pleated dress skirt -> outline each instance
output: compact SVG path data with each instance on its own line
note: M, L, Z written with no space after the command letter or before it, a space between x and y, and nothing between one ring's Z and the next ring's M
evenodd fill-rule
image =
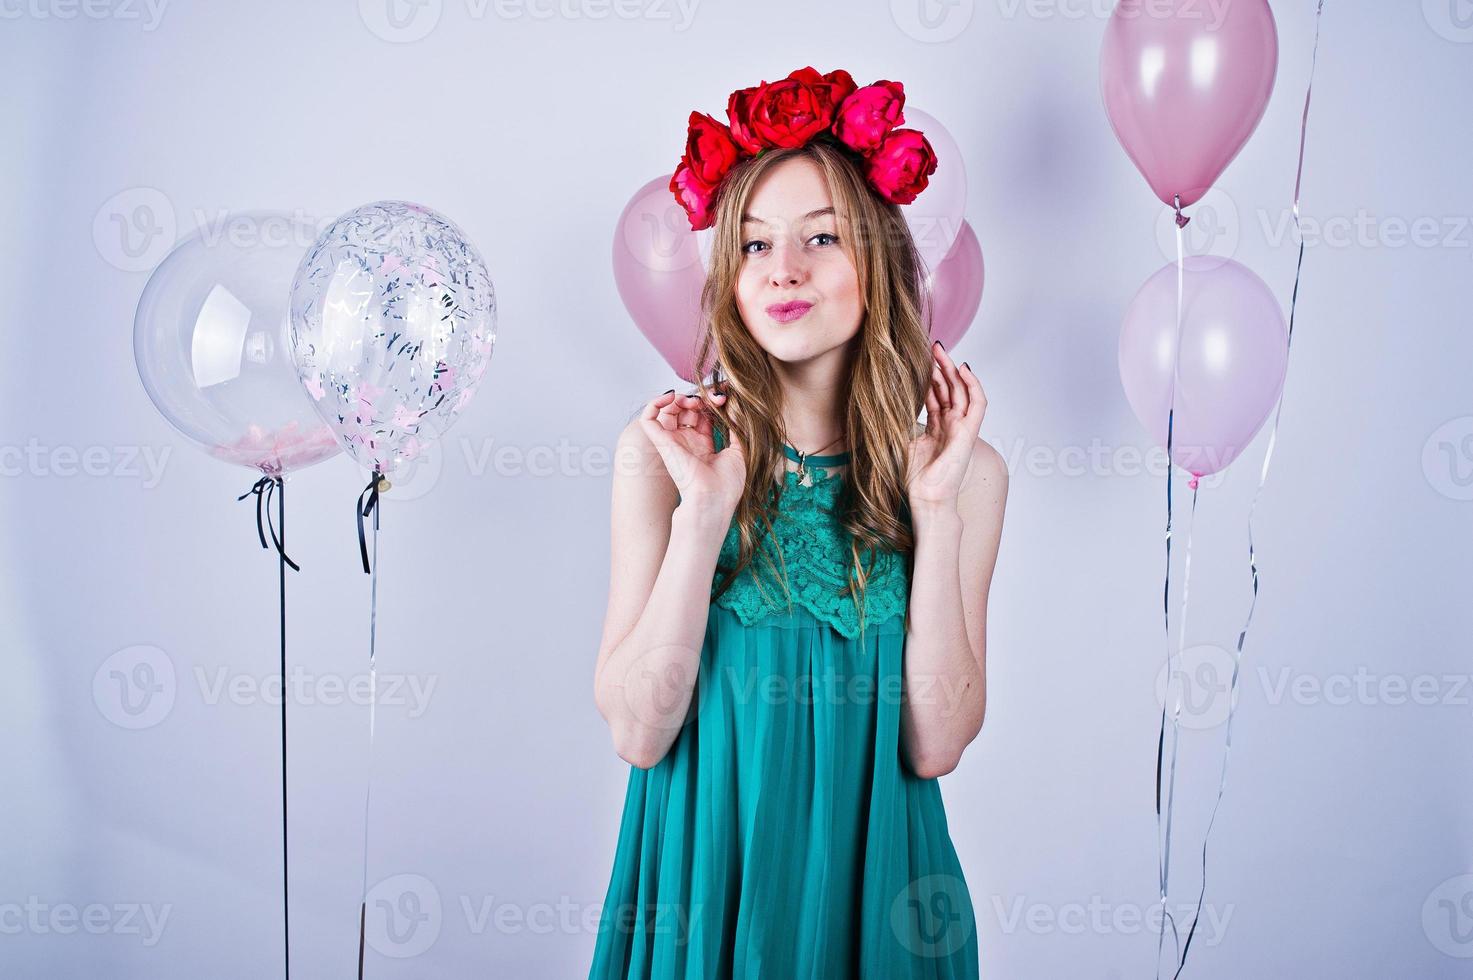
M798 603L748 626L731 609L711 604L692 716L663 759L648 770L631 766L609 888L599 924L590 980L959 980L979 975L978 937L969 890L950 837L939 782L915 776L901 760L899 744L905 617L894 615L851 640Z

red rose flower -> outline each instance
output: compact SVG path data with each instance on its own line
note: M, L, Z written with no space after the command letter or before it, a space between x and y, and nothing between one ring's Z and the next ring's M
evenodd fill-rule
M717 186L702 181L692 168L690 163L684 155L670 181L669 188L687 213L692 230L697 231L710 227L714 222L713 204L716 196Z
M742 155L742 151L734 141L727 127L708 115L692 111L689 118L687 144L684 160L699 179L706 184L713 185L720 181Z
M903 85L898 82L882 80L857 90L848 96L837 109L834 132L843 143L866 156L877 149L892 129L904 122L903 110L904 98Z
M868 179L880 194L892 203L909 204L927 186L929 176L937 169L937 162L933 149L922 133L916 130L898 129L889 133L880 145L868 159Z
M751 104L765 83L759 86L736 90L729 96L727 110L729 130L733 139L744 152L755 155L765 147L753 133L750 126Z
M786 79L734 92L729 99L728 112L733 138L744 149L754 154L766 147L798 147L832 126L836 108L855 88L852 76L840 69L822 76L810 66L792 72Z

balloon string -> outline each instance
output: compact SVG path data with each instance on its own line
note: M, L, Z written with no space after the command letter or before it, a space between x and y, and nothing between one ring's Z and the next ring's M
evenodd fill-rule
M284 562L296 571L300 571L300 566L285 554L284 535L284 526L280 536L272 521L270 507L273 491L279 490L284 498L284 478L278 475L266 475L257 480L247 492L238 496L237 501L253 495L256 497L256 517L258 536L263 549L268 548L265 530L270 529L271 542L280 554Z
M361 559L364 572L370 573L370 563L363 519L373 514L376 529L377 525L377 510L381 489L386 486L382 474L376 467L368 484L360 494L355 508Z
M289 928L289 880L287 746L287 677L286 587L286 567L290 561L285 552L285 492L284 479L278 476L276 480L278 492L277 500L280 535L278 547L279 589L280 668L282 688L282 697L280 709L281 737L283 896L284 980L290 979Z
M369 844L368 839L372 776L372 762L375 727L376 685L376 601L378 570L377 552L379 525L379 508L373 508L372 560L372 571L370 577L370 629L369 662L370 693L369 734L367 756L367 774L364 810L364 836L362 866L362 881L360 911L360 936L357 980L363 979L366 930L366 903L368 891L368 866ZM375 486L379 477L375 472Z
M1173 744L1168 791L1166 797L1164 834L1162 824L1162 784L1166 722L1166 695L1170 690L1175 668L1171 640L1170 613L1170 584L1172 521L1172 493L1174 412L1179 383L1183 325L1184 287L1184 254L1183 229L1186 223L1180 213L1180 195L1175 196L1177 261L1177 323L1167 435L1166 531L1165 536L1166 563L1163 592L1163 610L1167 648L1166 670L1167 684L1163 696L1156 764L1156 815L1157 819L1159 892L1162 912L1162 925L1158 940L1156 976L1160 980L1160 964L1167 924L1171 929L1179 957L1180 943L1174 920L1168 908L1170 843L1171 836L1177 739L1179 735L1179 704L1173 714Z
M1224 792L1231 747L1232 725L1236 709L1243 646L1252 621L1259 590L1259 579L1253 535L1253 517L1268 475L1276 443L1283 402L1282 390L1277 402L1259 478L1248 511L1247 526L1249 565L1252 588L1248 612L1237 639L1230 685L1223 754L1218 788L1203 840L1202 851L1202 878L1197 907L1183 950L1183 966L1199 918L1206 886L1206 867L1208 842ZM1300 200L1308 120L1320 35L1321 17L1325 0L1318 0L1311 66L1301 122L1301 133L1292 212L1299 244L1286 341L1286 357L1291 346L1304 256L1304 241L1300 225Z
M247 492L238 496L238 501L252 495L256 496L256 514L258 537L263 548L267 548L266 530L269 526L271 540L279 556L279 652L282 699L280 709L281 731L281 764L284 970L285 980L290 978L289 880L287 745L287 686L286 567L300 572L300 568L287 554L285 548L285 479L279 475L266 475L257 480ZM270 503L274 491L276 495L277 513L276 522L272 523Z

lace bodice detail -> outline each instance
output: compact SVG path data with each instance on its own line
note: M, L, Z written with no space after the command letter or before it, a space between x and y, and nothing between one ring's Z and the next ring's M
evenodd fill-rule
M848 638L860 637L860 609L850 591L851 540L836 516L845 471L824 468L824 463L847 460L847 454L831 457L809 457L807 467L812 473L812 486L804 486L796 472L787 471L772 535L764 538L750 563L723 593L712 601L736 614L744 625L753 625L769 615L786 611L790 606L780 577L785 569L792 604L801 606ZM864 621L867 629L905 612L909 597L909 579L905 555L877 549L864 594ZM734 520L722 544L712 594L737 562L740 551L740 530ZM863 567L869 567L871 554L861 547L858 555ZM723 441L718 427L715 446L720 450ZM775 538L782 557L771 547Z

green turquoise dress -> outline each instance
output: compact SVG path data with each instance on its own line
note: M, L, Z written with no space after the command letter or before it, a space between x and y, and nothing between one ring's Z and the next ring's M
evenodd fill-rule
M786 564L792 603L759 555L710 607L691 717L662 760L647 770L631 766L609 887L598 930L589 980L958 980L979 975L978 938L970 894L948 830L939 782L918 777L903 763L899 746L908 572L903 554L879 552L868 584L864 630L847 587L848 539L834 515L842 480L846 454L806 457L812 486L788 470L773 530ZM723 544L712 591L737 560L739 541L735 521Z

